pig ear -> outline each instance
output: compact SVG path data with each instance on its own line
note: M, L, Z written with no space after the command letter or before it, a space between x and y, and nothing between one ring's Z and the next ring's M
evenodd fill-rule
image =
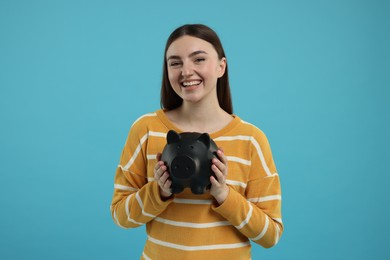
M208 149L210 146L210 138L209 134L205 133L203 134L201 134L198 138L198 140L205 144Z
M173 143L179 142L181 138L179 134L173 130L170 130L167 134L167 142L168 144Z

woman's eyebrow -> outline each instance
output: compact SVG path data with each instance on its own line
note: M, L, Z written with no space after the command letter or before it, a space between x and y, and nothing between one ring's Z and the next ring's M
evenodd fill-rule
M192 57L197 55L200 54L206 54L208 53L202 50L197 50L199 51L195 51L191 53L188 57ZM172 55L168 57L167 60L167 61L171 59L180 59L181 57L176 55Z
M198 50L200 51L195 51L190 54L189 57L192 57L199 54L206 54L208 53L202 50Z

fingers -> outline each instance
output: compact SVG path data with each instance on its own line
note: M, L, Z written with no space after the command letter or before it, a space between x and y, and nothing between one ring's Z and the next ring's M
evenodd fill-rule
M226 156L224 154L222 149L220 148L217 152L218 158L214 158L212 161L213 165L215 165L218 169L220 171L224 174L226 175L227 174L228 160Z
M219 158L223 164L227 165L228 161L226 156L225 156L222 148L219 148L218 152L217 150L217 154Z
M159 185L165 190L169 190L169 189L171 185L171 179L170 181L168 172L165 172L161 177L159 180Z
M167 169L167 167L165 166L163 161L161 161L161 153L157 153L156 157L157 161L157 162L154 168L154 176L156 180L159 180L166 171Z
M158 181L161 185L162 187L168 179L169 178L169 174L166 172L164 172L161 177L160 177Z
M219 160L215 158L212 161L213 165L212 165L214 172L217 171L219 171L223 173L223 174L227 174L227 165L222 162Z
M165 171L166 173L167 168L162 161L159 161L155 166L154 171L154 175L156 176L154 176L156 180L159 180L164 173Z
M216 165L212 165L212 169L216 177L215 179L212 175L211 178L212 178L217 182L215 183L212 182L212 184L225 184L226 182L226 174L223 173ZM211 182L211 179L210 180Z
M222 184L213 176L211 176L210 179L210 183L211 183L213 187L220 187Z
M220 148L217 152L218 158L214 158L211 163L213 163L211 168L215 175L210 177L211 186L210 193L215 199L219 204L222 204L226 199L229 193L229 189L226 183L226 179L228 172L228 162L227 158L224 154L222 149Z
M226 199L229 193L229 189L225 182L221 184L215 177L211 176L210 179L212 186L210 190L210 194L214 197L219 204L222 204Z
M156 157L157 161L161 161L161 158L162 154L161 153L157 153Z
M212 161L212 169L215 175L215 177L210 177L210 181L213 185L217 187L224 186L226 183L226 177L228 172L228 168L227 163L228 162L227 158L224 154L222 149L220 148L217 152L218 158L214 158Z
M160 187L160 195L163 197L169 197L171 194L170 188L172 183L169 177L169 173L167 171L167 167L161 159L161 153L157 154L156 158L158 161L155 166L154 169L154 176L155 180L158 184Z

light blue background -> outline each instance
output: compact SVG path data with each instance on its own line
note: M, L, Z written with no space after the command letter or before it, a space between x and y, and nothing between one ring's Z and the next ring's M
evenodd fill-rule
M268 136L282 182L285 232L278 246L268 250L255 245L253 249L253 259L389 259L389 142L389 48L390 44L389 1L309 1L91 1L24 1L0 0L0 7L0 233L0 259L139 259L145 239L144 228L124 230L114 225L109 212L115 171L128 130L133 121L141 115L159 109L159 94L165 40L173 29L185 23L204 23L215 29L221 38L228 58L235 114L261 128Z

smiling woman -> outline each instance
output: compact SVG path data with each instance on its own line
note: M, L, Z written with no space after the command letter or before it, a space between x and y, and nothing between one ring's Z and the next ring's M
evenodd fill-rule
M226 56L220 40L218 36L214 31L207 27L202 25L186 25L176 29L170 36L167 41L165 49L165 55L166 59L163 64L163 75L161 93L161 104L164 109L171 110L180 107L183 100L176 94L172 87L168 73L169 67L171 65L180 66L180 59L185 57L175 56L169 56L167 51L174 51L171 47L175 40L180 40L180 38L186 36L194 38L198 40L203 40L203 44L207 47L212 47L212 51L209 53L203 53L207 50L197 49L193 49L190 55L196 56L203 54L212 55L215 51L217 54L218 60L224 60L225 64L223 75L218 80L216 84L218 101L220 107L228 113L232 115L233 109L229 83L228 68L226 60ZM200 64L206 57L200 56L197 61ZM168 63L172 57L177 63Z
M180 26L169 37L166 45L161 94L162 109L142 116L131 127L115 177L114 194L111 206L112 217L117 225L124 228L131 228L146 224L148 238L142 255L142 259L251 259L251 240L264 247L271 247L277 244L283 231L283 224L281 218L281 191L279 178L268 141L263 132L253 125L242 120L233 113L228 76L227 60L219 39L215 32L207 26L197 24ZM211 169L213 173L210 178L211 188L204 194L192 194L188 188L174 195L171 188L172 183L166 163L161 160L161 153L166 143L166 138L168 130L174 130L179 133L188 132L208 133L218 146L217 157L211 160Z
M182 100L187 101L182 104L187 104L187 102L196 103L198 102L211 103L215 102L214 106L219 108L219 105L215 90L218 78L222 77L224 74L226 66L226 57L219 58L217 53L212 45L206 41L192 36L182 36L171 44L167 51L168 74L169 80L174 91Z

